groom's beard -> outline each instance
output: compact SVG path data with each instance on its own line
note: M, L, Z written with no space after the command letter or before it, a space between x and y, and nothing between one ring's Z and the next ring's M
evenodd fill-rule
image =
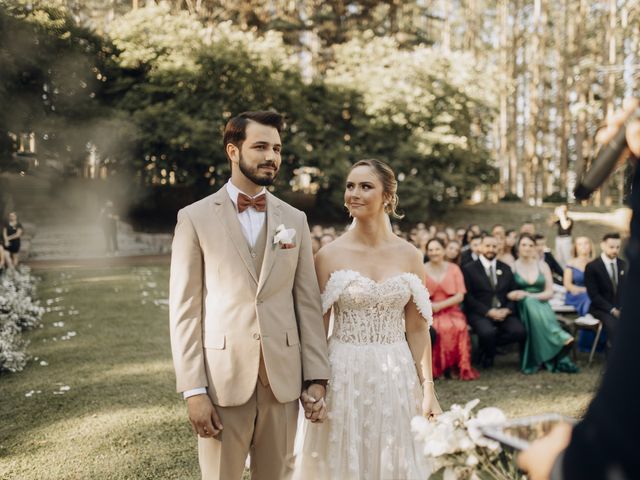
M278 174L279 170L275 162L267 161L261 163L255 167L248 165L244 160L242 154L240 154L239 161L239 168L243 175L255 184L261 186L269 186L273 184ZM260 168L265 166L273 167L274 171L270 173L260 171Z

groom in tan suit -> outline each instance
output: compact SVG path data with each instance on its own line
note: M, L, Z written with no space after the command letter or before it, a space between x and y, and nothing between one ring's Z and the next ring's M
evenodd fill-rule
M198 438L199 461L203 479L241 479L247 454L251 453L251 479L278 480L287 476L292 454L298 413L298 398L302 398L306 418L321 422L325 414L324 398L329 369L319 290L313 262L309 230L305 215L266 191L265 187L273 183L281 163L281 116L273 112L246 112L230 119L225 129L223 143L232 168L231 180L217 192L179 211L172 252L170 290L170 327L172 351L177 380L177 389L186 399L189 417Z

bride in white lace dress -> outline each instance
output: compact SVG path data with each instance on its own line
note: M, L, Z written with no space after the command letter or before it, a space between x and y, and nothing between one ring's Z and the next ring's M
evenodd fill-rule
M321 289L325 324L327 331L331 310L334 322L329 348L331 371L326 400L328 418L322 423L304 422L302 448L296 459L294 478L332 479L426 479L431 472L411 433L410 421L416 414L432 415L441 413L435 394L431 371L431 349L428 330L432 315L429 297L423 282L422 254L407 242L394 235L390 228L387 214L396 214L397 197L395 175L385 163L375 160L365 160L355 164L347 178L345 204L356 221L355 227L316 254L316 268Z

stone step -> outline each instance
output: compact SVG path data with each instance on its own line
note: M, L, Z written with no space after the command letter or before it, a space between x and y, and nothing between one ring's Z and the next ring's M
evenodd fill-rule
M80 258L91 258L105 256L105 240L98 218L102 203L96 189L99 185L94 182L77 179L68 179L63 183L58 180L43 176L33 175L0 174L13 202L6 207L17 212L24 229L21 251L21 257L42 260L58 260ZM152 234L135 232L130 224L120 221L118 225L118 243L120 256L165 254L170 252L172 235L166 234ZM64 187L52 187L52 185L64 185Z

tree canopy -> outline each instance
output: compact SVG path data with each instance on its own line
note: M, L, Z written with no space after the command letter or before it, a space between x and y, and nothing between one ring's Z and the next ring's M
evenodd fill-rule
M372 29L350 34L348 40L334 44L320 74L310 75L301 51L291 45L282 31L244 31L230 21L213 23L187 11L175 11L168 3L137 8L115 18L101 36L75 24L71 12L62 7L12 5L0 9L3 35L22 38L10 32L22 32L29 49L16 41L2 42L8 75L3 78L1 95L13 100L14 110L3 117L0 127L6 132L35 131L42 138L43 154L65 159L67 166L80 164L89 144L97 146L101 156L109 162L111 172L132 173L137 184L169 189L183 184L202 196L219 187L230 174L221 141L224 125L231 116L246 110L271 109L284 113L287 123L278 193L295 201L296 190L313 199L310 213L329 217L342 215L342 193L348 167L360 158L376 157L389 162L399 176L401 204L409 220L417 221L460 202L475 188L496 181L487 135L497 106L490 100L494 83L486 71L475 70L467 53L447 54L420 44L409 45ZM299 183L301 173L308 177L301 190Z

